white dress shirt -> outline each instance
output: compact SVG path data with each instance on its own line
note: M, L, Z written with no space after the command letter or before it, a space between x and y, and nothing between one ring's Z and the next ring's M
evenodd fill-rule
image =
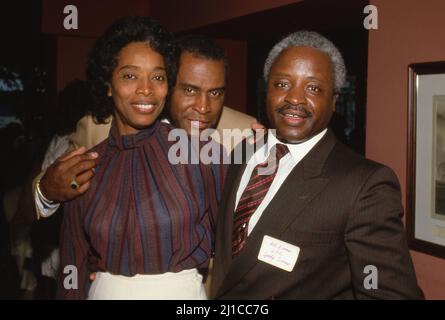
M67 151L69 147L69 135L60 136L56 135L52 139L50 144L46 151L42 165L42 171L46 171L49 166L56 161L58 157L59 157ZM34 194L35 203L39 209L41 217L48 217L58 210L60 204L55 202L50 201L45 198L41 192L39 185L38 184Z
M251 217L248 224L248 236L250 234L260 218L263 212L275 195L289 174L293 169L320 140L326 133L327 129L324 130L307 141L299 144L286 144L278 140L271 130L269 130L267 143L257 150L249 161L241 179L239 187L237 191L235 207L236 208L243 192L249 181L252 173L256 165L264 162L268 158L270 150L275 144L280 143L285 144L290 152L280 159L278 169L275 177L270 187L263 200Z

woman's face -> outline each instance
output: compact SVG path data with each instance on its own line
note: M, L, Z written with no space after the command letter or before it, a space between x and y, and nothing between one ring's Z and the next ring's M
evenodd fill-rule
M108 96L112 97L115 105L114 114L118 129L121 135L129 134L133 134L153 124L161 112L164 106L168 88L166 71L163 57L155 51L145 42L132 42L123 48L120 52L118 58L117 65L113 72L111 82L108 88Z

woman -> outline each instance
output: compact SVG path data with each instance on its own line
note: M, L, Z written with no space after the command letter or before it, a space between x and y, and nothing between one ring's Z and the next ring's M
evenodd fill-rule
M216 181L223 181L209 165L171 165L168 160L168 149L176 142L167 140L168 134L173 127L158 120L164 106L169 85L175 81L174 67L176 58L172 35L156 22L148 18L130 17L117 21L97 41L89 58L87 69L87 77L91 84L95 104L94 115L100 121L113 114L114 118L108 139L93 149L99 154L95 175L86 194L66 204L61 240L61 269L75 265L78 277L77 290L69 267L60 275L59 298L76 299L206 299L198 268L207 267L212 244L212 231L218 196ZM92 286L88 279L88 260L97 259L98 272Z

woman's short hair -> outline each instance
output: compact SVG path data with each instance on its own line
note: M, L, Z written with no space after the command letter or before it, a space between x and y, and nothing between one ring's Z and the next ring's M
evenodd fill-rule
M112 98L107 95L108 86L111 82L113 71L117 64L119 52L126 46L133 42L147 42L152 49L163 56L166 69L167 77L170 89L176 80L177 60L178 60L176 47L174 40L173 34L163 27L160 23L153 19L146 17L126 17L116 21L107 29L103 35L98 38L89 55L86 70L86 76L91 88L92 100L92 114L99 123L104 123L107 118L113 113L114 105Z

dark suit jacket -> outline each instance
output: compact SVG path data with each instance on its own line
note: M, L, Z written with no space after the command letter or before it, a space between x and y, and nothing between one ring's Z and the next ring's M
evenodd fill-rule
M221 299L338 299L412 299L424 297L418 285L406 242L402 220L403 212L398 181L392 170L382 165L359 156L337 141L332 132L328 132L292 171L265 210L249 237L243 250L234 260L231 255L231 241L234 209L236 194L245 165L233 165L229 168L219 214L217 228L212 296ZM288 272L258 260L258 254L265 234L300 247L298 259L292 271ZM365 277L369 275L363 271L367 265L376 266L378 273L378 289L366 289L364 285Z

